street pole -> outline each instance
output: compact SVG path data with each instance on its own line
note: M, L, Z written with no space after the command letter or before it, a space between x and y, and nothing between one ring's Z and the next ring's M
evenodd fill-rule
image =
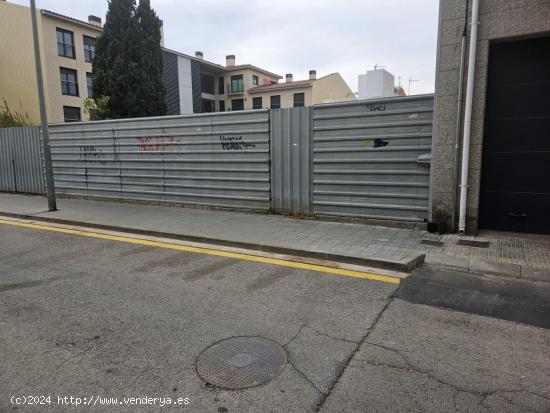
M46 188L49 211L57 211L53 174L53 170L50 147L49 138L47 116L45 102L43 81L38 34L36 14L36 9L35 0L30 0L34 49L36 72L37 83L40 111L41 122L42 140L45 167L46 183Z

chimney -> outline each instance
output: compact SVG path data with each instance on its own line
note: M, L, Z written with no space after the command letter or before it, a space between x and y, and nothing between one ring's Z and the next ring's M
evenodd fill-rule
M235 65L235 55L227 55L226 58L226 67L234 67Z
M199 51L196 51L195 53L195 57L202 60L203 58L203 52Z
M160 46L163 47L164 47L164 35L163 20L161 19L159 19L160 25L160 38L161 36L160 42Z
M310 70L309 73L309 80L316 80L316 70Z
M287 84L288 82L292 82L293 80L293 75L291 73L287 73L286 76L286 80Z
M88 18L88 23L94 26L102 28L102 20L101 18L94 15L89 15Z

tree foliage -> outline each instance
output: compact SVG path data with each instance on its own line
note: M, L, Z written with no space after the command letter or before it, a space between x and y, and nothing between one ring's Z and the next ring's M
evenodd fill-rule
M109 97L103 115L111 119L164 115L166 111L164 100L164 90L162 80L162 64L160 44L160 21L152 9L148 0L141 0L138 8L134 0L110 0L103 32L96 44L96 52L93 62L93 92L96 97Z
M138 39L140 44L139 49L139 57L140 73L143 77L140 80L138 98L139 111L145 116L154 116L166 114L165 92L162 77L162 57L160 45L161 39L161 22L152 8L151 9L150 0L140 0L136 13Z
M109 119L108 110L109 99L110 100L109 96L101 96L98 98L89 98L84 99L84 112L88 114L91 121Z
M12 112L5 98L0 106L0 128L9 127L13 127L28 126L32 124L32 123L27 113L17 112Z

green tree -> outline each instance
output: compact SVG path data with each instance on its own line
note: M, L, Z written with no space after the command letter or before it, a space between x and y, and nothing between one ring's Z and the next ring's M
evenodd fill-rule
M163 72L162 63L162 57L160 44L161 38L161 22L152 8L151 9L150 0L140 0L136 13L137 23L137 31L140 45L138 50L139 54L138 58L142 77L138 89L138 103L140 113L144 116L158 116L166 114L165 91L162 76Z
M110 0L102 35L98 38L93 65L94 82L93 87L94 97L109 97L106 107L102 114L107 118L113 119L160 115L165 114L164 91L162 80L162 64L160 48L160 22L147 0L142 0L138 9L135 0Z
M32 123L27 113L17 112L12 112L5 98L3 99L2 105L0 105L0 128L9 127L13 127L28 126L32 124ZM20 104L21 107L21 101Z
M95 99L89 97L84 99L84 112L88 113L90 121L100 120L104 120L109 119L108 112L108 104L110 100L108 96L101 96Z

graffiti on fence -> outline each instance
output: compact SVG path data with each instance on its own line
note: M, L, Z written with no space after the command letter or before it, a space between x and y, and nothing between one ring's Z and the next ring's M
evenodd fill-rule
M242 141L242 136L227 136L221 135L219 136L222 148L224 150L240 151L245 150L250 147L256 147L256 145Z
M98 149L93 145L81 145L79 148L79 160L93 160L100 161L102 164L105 163L105 155L102 150Z
M180 144L179 140L173 136L161 135L163 136L145 136L136 138L138 142L139 152L151 153L152 152L164 152L172 147L176 147L175 149L179 149L176 146Z

